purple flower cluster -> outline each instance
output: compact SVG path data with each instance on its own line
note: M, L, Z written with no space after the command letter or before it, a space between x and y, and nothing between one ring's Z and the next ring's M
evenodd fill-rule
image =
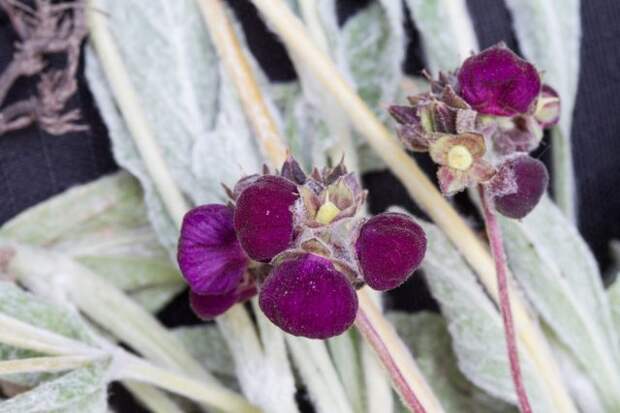
M432 159L440 166L437 173L440 188L445 195L452 195L468 187L481 184L491 191L498 211L508 217L522 218L534 208L547 188L548 174L544 164L528 155L540 144L544 129L555 125L559 121L560 107L559 95L550 87L542 84L539 73L533 65L517 56L502 43L469 57L455 73L440 73L438 81L430 78L431 91L408 98L412 106L391 106L390 113L399 124L398 136L409 150L429 152Z
M384 213L371 218L356 217L367 196L354 174L347 172L342 163L332 169L314 170L308 177L293 158L288 158L280 172L249 176L241 179L229 193L230 205L204 205L193 209L184 216L178 250L178 264L191 289L191 306L201 318L210 319L223 313L236 303L245 301L257 294L260 308L272 322L290 334L312 338L327 338L340 334L350 327L356 316L358 305L356 289L366 284L377 290L390 290L402 284L421 263L426 249L426 237L420 226L407 215L395 213Z

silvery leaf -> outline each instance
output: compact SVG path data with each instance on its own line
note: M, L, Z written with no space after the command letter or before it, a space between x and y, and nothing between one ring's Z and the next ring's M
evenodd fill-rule
M597 385L601 395L609 406L620 406L617 390L620 386L620 366L618 362L618 337L612 324L610 308L595 259L577 230L551 201L548 197L544 197L536 208L520 222L508 219L501 219L509 262L515 276L538 312L550 327L559 341L568 348L579 362L581 367Z
M247 125L234 88L221 69L196 2L191 0L140 2L129 2L118 0L100 0L97 6L108 15L108 23L141 104L141 109L163 153L167 167L182 191L195 203L221 202L226 199L219 183L232 186L243 174L257 172L263 160ZM171 250L176 244L177 232L165 213L132 140L107 88L105 77L91 53L87 61L87 76L100 110L108 127L116 160L140 179L145 190L150 217L164 245Z
M360 413L364 411L364 394L365 390L363 385L362 368L360 350L360 338L358 333L352 329L338 336L331 338L326 342L334 365L337 371L344 389L354 411Z
M320 167L325 165L327 158L326 153L334 144L335 140L331 134L328 126L324 120L317 104L313 103L303 92L298 81L279 84L274 84L271 88L275 103L279 111L282 122L282 133L286 138L290 151L302 165L306 171L310 171L313 166Z
M440 70L449 71L457 69L464 59L479 48L475 32L464 0L440 0L436 1L422 0L406 0L413 22L422 38L426 64L434 75Z
M430 290L440 304L442 312L448 323L448 328L452 337L454 351L457 357L460 369L471 382L496 397L514 404L516 400L513 383L511 378L502 321L496 306L485 293L469 266L443 233L434 225L418 220L423 227L428 237L428 248L423 267ZM553 411L552 403L539 376L535 374L529 354L521 349L519 353L525 387L534 411Z
M107 386L108 363L101 362L72 371L52 380L43 383L31 390L20 394L0 404L0 413L102 413L107 411L106 385Z
M75 187L23 212L0 228L0 234L13 240L46 247L68 255L92 270L119 288L132 295L144 295L148 291L168 291L167 297L160 295L163 300L147 302L151 309L159 309L184 285L176 266L172 264L167 253L161 246L147 219L142 190L137 181L124 171L97 180L91 183Z
M228 386L238 386L235 375L235 366L233 357L220 330L213 324L187 327L177 327L173 329L174 333L185 346L195 359L201 362L207 370L223 381Z
M403 22L403 11L401 2L385 1L374 2L347 20L341 30L341 42L340 46L345 56L345 62L341 62L342 66L347 68L360 96L374 109L381 118L386 119L387 115L384 105L388 105L396 99L402 76L402 66L405 50L405 40Z
M0 282L0 313L34 326L89 344L94 344L96 339L92 330L72 307L66 306L61 306L26 292L11 282ZM28 373L11 375L3 377L4 380L26 386L35 386L43 380L58 376L56 374L42 373L32 374ZM27 358L39 356L39 353L29 350L12 347L4 344L0 344L0 360L7 360Z
M388 313L388 318L392 321L401 337L414 355L417 363L435 394L441 402L446 413L476 412L481 413L515 413L518 409L506 403L489 396L466 379L458 368L456 357L452 350L452 345L446 322L439 314L424 312L413 314L395 311Z

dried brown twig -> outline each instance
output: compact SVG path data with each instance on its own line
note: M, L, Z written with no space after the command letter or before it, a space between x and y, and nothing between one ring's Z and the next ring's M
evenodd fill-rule
M77 89L76 75L79 63L81 44L87 33L84 17L84 6L81 0L55 4L48 0L36 0L33 8L19 0L0 0L0 6L8 16L12 26L19 38L16 42L12 60L0 76L0 135L37 123L50 134L58 135L73 131L86 129L85 125L79 124L80 114L78 109L66 111L66 105ZM39 75L36 94L5 106L5 101L11 88L19 78ZM51 55L65 55L65 66L60 69L48 68L48 60Z

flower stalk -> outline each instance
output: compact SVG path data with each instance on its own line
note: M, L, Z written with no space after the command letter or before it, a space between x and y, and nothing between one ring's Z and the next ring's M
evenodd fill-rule
M418 204L448 236L479 276L488 293L495 301L499 303L494 262L485 245L469 226L439 192L414 160L401 147L394 137L348 84L332 61L313 44L303 25L281 0L251 0L284 42L288 49L302 60L323 86L323 90L337 100L349 117L351 123L376 151L406 188L409 193ZM543 379L558 411L576 412L576 408L563 383L548 344L541 331L529 317L525 304L518 295L512 293L513 299L512 306L516 333L535 364L537 372Z
M502 316L508 356L511 374L517 396L519 408L522 413L531 413L532 411L523 381L518 351L508 286L508 269L501 231L494 208L494 202L489 192L481 185L479 189L484 220L492 254L494 258L496 267L500 311Z
M363 289L358 292L359 306L356 325L374 349L390 375L395 389L399 392L408 408L415 413L426 413L425 406L432 412L443 412L442 407L421 374L414 360L390 324L381 313L376 305L370 298L367 291ZM283 142L271 114L265 105L261 104L263 100L256 80L241 49L235 33L226 13L223 3L219 0L199 0L204 17L218 51L228 70L234 75L233 80L242 98L247 90L259 92L253 95L258 101L245 101L244 107L251 107L246 112L262 147L274 166L286 162L286 153L270 151L269 147L277 147L276 143L268 146L259 128L265 126L264 122L271 123L267 130L277 132L269 134L269 139ZM245 69L247 73L238 73ZM416 391L421 392L416 397Z

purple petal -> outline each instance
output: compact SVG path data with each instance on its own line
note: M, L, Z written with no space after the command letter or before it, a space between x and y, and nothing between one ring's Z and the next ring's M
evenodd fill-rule
M183 220L178 248L177 258L179 266L184 277L194 292L200 294L222 294L234 290L240 282L247 266L248 260L237 239L233 226L233 211L226 205L212 204L197 207L189 211L185 216Z
M372 288L378 290L387 290L395 288L407 280L412 273L420 264L425 254L427 240L422 228L406 215L397 213L383 213L369 219L362 227L355 245L356 252L364 280Z
M210 320L222 314L235 304L237 301L237 295L235 291L220 295L200 295L190 291L190 305L195 314L204 320Z
M298 197L296 184L280 176L267 175L259 177L242 191L237 201L234 217L234 225L242 247L248 255L255 260L267 262L290 245L293 237L293 218L291 207Z
M501 46L495 46L467 59L458 72L459 87L461 96L476 110L481 113L502 116L510 116L528 112L541 90L541 82L539 74L533 65L522 59L510 50Z
M496 210L505 216L516 219L521 219L531 212L538 203L547 188L549 177L546 167L542 162L529 156L524 155L506 161L500 168L497 174L491 182L491 188L497 195L494 197Z
M285 331L296 336L324 339L341 334L349 328L355 319L358 306L357 296L348 279L334 267L328 259L312 254L306 254L283 261L277 265L261 287L259 298L260 308L271 321Z

